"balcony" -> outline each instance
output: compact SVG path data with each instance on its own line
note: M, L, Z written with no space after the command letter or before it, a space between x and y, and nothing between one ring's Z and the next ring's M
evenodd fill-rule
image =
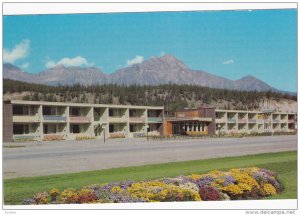
M273 118L272 123L280 123L280 120L276 119L278 120L274 120Z
M227 121L227 123L236 123L238 121L234 118L228 118Z
M66 122L66 117L57 115L44 115L43 117L44 121L57 122Z
M128 118L122 116L121 118L121 116L117 117L119 116L112 116L114 117L111 116L107 119L109 119L109 123L127 123Z
M263 124L264 120L262 119L258 119L257 122L259 124Z
M257 123L257 120L255 119L248 119L248 123Z
M26 123L25 122L29 123L40 122L40 120L38 116L26 115L16 115L14 116L13 117L13 122L22 122Z
M247 123L247 119L238 119L238 123Z
M294 119L290 119L289 118L288 123L294 123L296 121Z
M90 123L91 121L90 119L84 116L71 116L69 117L70 123Z
M218 118L220 119L215 119L216 123L226 123L226 119L224 118Z
M129 122L132 123L145 123L146 120L145 117L129 117Z
M161 117L148 117L148 123L162 123L163 122L163 118Z

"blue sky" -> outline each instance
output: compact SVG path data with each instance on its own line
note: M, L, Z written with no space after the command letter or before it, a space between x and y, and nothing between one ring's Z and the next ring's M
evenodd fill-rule
M22 68L26 72L36 73L59 64L67 66L93 66L101 68L103 72L109 73L131 64L141 62L155 56L161 56L165 54L171 54L181 60L192 69L199 69L234 80L247 75L252 75L281 90L297 91L297 12L295 8L288 10L217 11L195 12L167 12L145 13L84 14L61 15L4 16L4 61L12 63Z

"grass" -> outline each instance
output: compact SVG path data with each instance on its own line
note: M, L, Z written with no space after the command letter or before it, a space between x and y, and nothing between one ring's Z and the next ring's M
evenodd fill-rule
M26 147L24 146L18 145L12 146L14 145L10 146L2 146L5 148L17 148Z
M285 188L283 193L282 193L271 198L274 199L297 199L297 151L289 151L291 152L269 153L244 156L220 158L168 163L121 168L117 168L85 172L47 176L9 179L4 179L4 203L7 205L11 205L22 204L23 198L30 198L37 192L44 191L48 191L53 188L63 189L68 188L79 188L86 185L120 181L123 180L136 180L151 179L165 177L172 177L180 175L184 175L194 173L205 173L209 171L217 169L222 170L226 170L233 168L255 166L269 169L275 171L279 174L279 179Z

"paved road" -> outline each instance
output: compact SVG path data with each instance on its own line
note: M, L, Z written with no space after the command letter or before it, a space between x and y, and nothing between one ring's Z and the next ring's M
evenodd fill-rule
M23 145L27 147L13 148L3 147L3 178L12 178L26 176L31 176L46 175L75 172L130 166L136 166L145 164L149 164L201 159L252 154L271 152L288 151L297 149L297 136L274 136L272 137L225 138L177 140L155 141L147 141L144 139L120 139L110 140L105 143L99 140L77 141L50 142L44 143L27 143L19 144L11 143L11 145Z

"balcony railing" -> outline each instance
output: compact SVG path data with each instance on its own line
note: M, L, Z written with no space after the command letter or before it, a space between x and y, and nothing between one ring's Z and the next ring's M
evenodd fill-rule
M279 120L272 120L273 123L279 123L281 121Z
M16 115L18 116L13 116L13 122L39 122L40 120L38 116L22 115L23 116L19 115Z
M247 119L238 119L238 123L247 123Z
M294 123L296 121L294 119L290 119L289 118L288 123Z
M151 123L162 123L163 121L162 117L148 117L148 122Z
M258 119L257 122L259 124L263 124L264 120L262 119Z
M71 123L90 123L90 119L84 116L70 116L69 119Z
M255 119L248 119L248 122L251 123L257 123L257 120Z
M45 121L61 121L65 122L66 121L66 117L57 115L44 115L43 118Z
M109 122L114 123L126 123L128 119L128 118L124 116L122 116L116 117L118 116L111 117L111 116L108 118Z
M129 122L132 123L145 123L145 117L129 117Z
M218 123L226 123L226 118L220 118L215 120L217 124Z
M238 121L236 119L232 118L228 118L227 121L229 123L236 123Z

